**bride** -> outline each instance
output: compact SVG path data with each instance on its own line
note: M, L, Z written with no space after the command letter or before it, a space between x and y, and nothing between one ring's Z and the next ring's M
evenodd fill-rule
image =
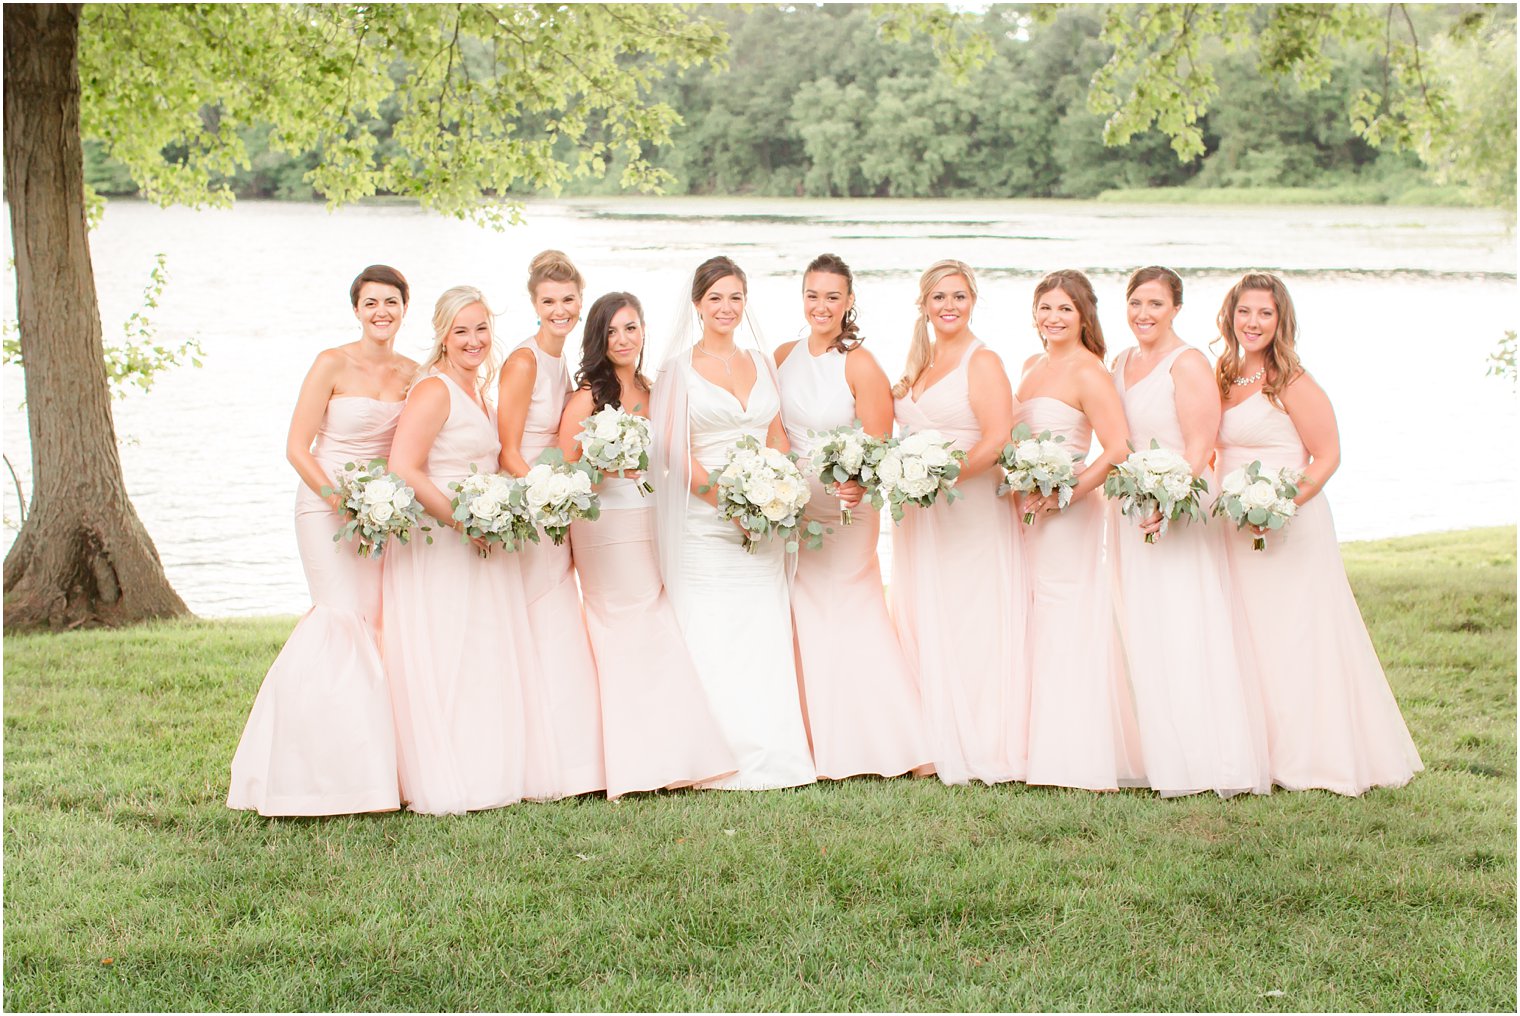
M717 514L715 490L706 490L710 472L723 464L735 442L748 434L784 451L788 449L776 384L765 354L738 346L735 333L745 321L746 276L729 257L713 257L697 268L690 288L694 315L685 314L653 389L652 407L658 546L663 580L714 714L740 766L736 774L703 786L755 790L804 785L816 779L802 718L793 653L784 546L768 540L746 553L738 526ZM699 327L701 336L693 343L689 336Z

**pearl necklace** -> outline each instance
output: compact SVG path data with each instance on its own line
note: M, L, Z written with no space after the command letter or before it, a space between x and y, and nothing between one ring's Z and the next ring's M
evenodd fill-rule
M1255 373L1247 377L1237 377L1232 379L1233 385L1244 387L1252 384L1262 379L1266 370L1266 365L1265 364Z
M724 366L726 374L731 375L732 373L730 364L734 357L737 356L740 350L736 347L726 358L710 352L703 348L702 344L699 341L695 346L696 350L710 357L718 360Z

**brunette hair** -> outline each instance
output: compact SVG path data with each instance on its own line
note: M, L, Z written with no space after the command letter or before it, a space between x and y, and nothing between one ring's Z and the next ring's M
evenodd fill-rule
M477 389L482 393L490 390L498 368L497 360L495 356L494 315L480 290L474 286L460 285L446 290L438 299L432 317L434 340L430 351L423 359L415 376L414 383L421 380L446 357L446 342L449 330L458 314L469 306L479 303L486 312L488 321L491 325L492 351L484 365L484 372L477 375Z
M1183 300L1183 285L1179 274L1168 267L1152 265L1138 269L1130 276L1126 286L1126 297L1131 296L1138 287L1148 282L1159 281L1165 284L1170 290L1175 306L1181 307Z
M712 286L722 279L731 276L738 278L747 296L747 277L741 268L729 257L720 255L708 259L698 266L692 278L691 299L693 304L697 304Z
M363 284L372 282L394 287L399 290L404 305L409 304L409 286L404 276L396 269L387 265L377 264L366 267L353 281L350 288L351 304L356 308Z
M808 275L816 272L842 276L846 281L846 294L853 295L853 274L848 265L837 255L826 253L814 258L808 265L804 273L804 291L806 287L806 279ZM841 318L841 331L829 348L838 349L842 354L859 346L865 340L859 333L856 308L852 306Z
M1267 292L1273 300L1277 314L1276 330L1271 343L1265 352L1266 371L1262 390L1272 405L1282 410L1281 394L1303 371L1296 349L1296 313L1286 286L1278 276L1270 273L1247 273L1225 295L1216 323L1223 348L1216 365L1216 379L1222 398L1228 395L1235 379L1239 377L1243 356L1240 343L1234 329L1234 317L1241 295L1252 290Z
M562 283L573 283L579 291L584 289L584 279L579 271L566 254L558 250L549 249L541 252L532 259L527 286L530 298L537 299L537 289L543 282L550 281Z
M971 298L975 300L977 293L975 277L970 266L959 260L945 259L932 264L920 277L919 313L915 324L904 374L892 390L894 397L903 398L928 365L931 351L928 335L929 328L926 312L926 304L935 287L946 278L959 275L966 279Z
M581 364L574 378L577 389L589 389L593 398L593 413L609 405L616 407L621 403L621 383L616 374L616 368L608 356L608 336L613 318L627 306L633 309L642 326L645 321L641 303L632 293L612 292L601 296L592 305L587 315L583 333ZM642 373L644 350L641 346L634 377L636 385L646 392L651 392L651 382Z
M1106 343L1097 313L1097 299L1091 283L1082 272L1075 270L1058 270L1045 276L1035 287L1031 308L1033 312L1037 308L1041 297L1054 290L1060 290L1071 299L1080 316L1081 323L1079 337L1082 345L1102 360L1106 353ZM1048 345L1042 335L1042 345Z

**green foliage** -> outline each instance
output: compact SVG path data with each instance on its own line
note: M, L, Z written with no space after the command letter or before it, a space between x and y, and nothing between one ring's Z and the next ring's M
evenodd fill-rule
M1510 329L1500 340L1495 351L1490 354L1487 375L1507 379L1513 385L1516 380L1516 331Z
M403 814L272 820L225 808L228 764L259 684L295 619L213 620L5 638L4 1001L8 1011L547 1011L1023 1011L1515 1011L1515 528L1509 527L1342 546L1350 580L1426 769L1409 786L1349 799L1315 791L1221 800L1022 787L946 787L933 780L865 778L755 794L687 792L530 804L446 819Z

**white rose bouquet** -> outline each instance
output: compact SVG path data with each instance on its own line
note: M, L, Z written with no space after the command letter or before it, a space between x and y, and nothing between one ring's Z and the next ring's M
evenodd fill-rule
M582 431L575 437L582 447L582 460L600 472L620 474L630 470L648 471L652 436L649 421L634 413L628 413L610 404L585 419ZM641 497L653 492L653 487L641 478L636 486Z
M409 542L414 527L428 534L432 528L421 524L423 509L412 490L394 473L388 471L386 459L376 458L362 467L353 462L346 463L335 476L333 485L322 485L322 497L340 496L347 521L334 535L333 540L357 539L357 552L364 557L381 556L388 540L392 538L403 544Z
M1069 505L1073 489L1077 482L1077 457L1064 446L1065 436L1054 436L1047 430L1035 436L1026 424L1020 423L1012 430L1010 443L1004 446L997 461L1004 478L995 492L1000 496L1012 491L1027 494L1037 490L1046 498L1056 491L1058 508L1063 510ZM1024 524L1032 524L1036 518L1033 512L1024 512Z
M1205 518L1199 496L1208 490L1208 483L1200 477L1194 477L1187 461L1177 452L1163 448L1153 438L1150 449L1131 452L1127 459L1113 467L1104 484L1104 495L1118 500L1120 511L1138 522L1158 510L1161 515L1160 533L1145 534L1145 543L1155 543L1158 537L1166 532L1169 523L1184 517L1202 522Z
M965 459L965 453L954 449L950 441L934 430L924 430L885 442L885 450L876 465L876 483L870 487L871 502L876 507L889 506L894 522L902 521L906 502L928 508L943 494L948 504L960 495L954 486Z
M599 497L593 489L591 469L579 463L567 463L558 449L547 449L521 480L524 498L531 512L534 523L542 528L556 546L562 545L573 519L596 520L600 514Z
M826 484L840 484L853 481L869 489L876 480L876 468L887 450L887 443L867 433L857 420L854 424L837 428L819 436L824 440L816 446L811 463L821 481ZM847 526L853 523L851 511L841 505L841 523Z
M1212 515L1227 516L1241 529L1251 526L1274 531L1283 528L1295 515L1298 507L1295 501L1303 475L1301 471L1289 468L1265 469L1259 459L1226 475L1221 481L1221 495L1213 506ZM1266 533L1253 533L1253 549L1260 552L1266 548Z
M492 545L501 545L508 551L514 551L527 542L537 543L539 538L531 512L527 506L522 482L504 473L480 473L472 465L471 474L462 480L449 483L449 489L456 492L452 502L452 517L463 524L462 538L465 542L478 537L488 545L481 553L485 557Z
M710 473L709 482L699 489L704 493L716 487L719 514L724 518L738 521L742 527L744 548L753 554L760 540L777 536L784 539L787 552L796 552L800 541L815 549L821 546L824 528L820 522L803 519L802 513L811 496L810 488L791 456L763 445L753 436L745 436L736 442L724 465Z

